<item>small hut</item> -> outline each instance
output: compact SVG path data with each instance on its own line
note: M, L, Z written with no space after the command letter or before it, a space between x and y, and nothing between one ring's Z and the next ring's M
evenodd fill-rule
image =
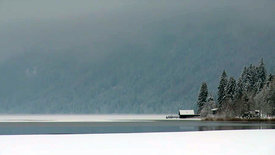
M218 108L215 108L211 109L212 114L215 115L217 114Z
M195 110L179 110L179 118L190 118L195 117L200 115L196 115L194 111Z

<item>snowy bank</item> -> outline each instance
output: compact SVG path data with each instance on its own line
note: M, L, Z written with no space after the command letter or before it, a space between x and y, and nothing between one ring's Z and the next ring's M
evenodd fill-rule
M275 130L236 130L234 131L215 131L193 132L182 132L160 133L142 133L120 134L92 134L60 135L8 135L0 136L0 155L12 155L16 154L25 155L64 155L85 154L89 155L94 154L156 154L171 154L206 155L204 154L219 155L224 154L233 155L242 155L246 154L255 155L275 155Z
M168 120L172 120L170 119L166 119L167 115L163 114L121 114L101 115L96 115L74 114L68 115L70 114L63 114L65 115L58 114L54 115L54 114L47 115L43 115L37 114L38 115L32 114L29 114L25 115L0 115L0 122L126 122L131 121L129 122L138 121L153 121ZM190 118L188 119L171 119L174 120L201 120L198 118Z

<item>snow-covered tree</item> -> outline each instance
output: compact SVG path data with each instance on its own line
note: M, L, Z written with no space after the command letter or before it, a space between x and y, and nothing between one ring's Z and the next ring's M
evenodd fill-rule
M208 90L207 85L204 81L201 86L200 91L198 97L197 105L198 107L198 113L200 113L203 107L207 100L208 94Z
M246 91L251 92L253 91L254 92L257 90L256 85L256 84L258 80L257 77L258 79L257 74L257 68L253 65L252 64L248 67L247 72L245 84Z
M261 113L267 116L268 115L275 115L275 81L272 80L272 75L269 75L267 79L267 81L265 85L261 91L259 92L258 93L254 98L256 109L262 110L261 111Z
M240 99L242 97L244 89L243 91L243 83L241 78L239 78L236 84L236 86L234 95L234 99Z
M212 94L210 94L207 98L207 102L214 102L214 98Z
M222 101L225 99L226 95L226 87L228 82L227 77L227 75L225 71L224 70L221 76L218 88L218 104L220 108L222 105Z
M261 110L262 114L269 115L275 115L275 82L273 74L267 75L263 59L262 58L258 66L252 65L252 64L248 67L244 67L243 71L237 82L232 76L227 80L227 75L225 71L222 73L219 84L218 89L218 115L221 117L226 117L230 118L235 117L241 117L245 113L255 110ZM207 93L203 93L207 86L202 86L201 89L198 101L198 108L202 117L206 117L211 116L211 108L216 107L214 103L215 103L211 96L207 98Z
M269 86L272 80L272 76L273 78L272 74L269 74L266 81L266 85Z
M243 91L247 91L249 88L249 82L248 69L249 68L245 67L242 73L241 78L242 81Z
M232 77L231 76L226 87L226 96L233 100L234 94L235 94L236 84L236 80Z
M202 117L206 117L213 116L212 113L211 109L212 110L214 108L216 108L216 103L215 105L214 97L212 95L208 95L210 96L208 97L206 102L203 106L202 111L201 109L200 116Z
M256 84L257 88L258 93L263 88L266 81L267 76L266 73L265 65L264 64L263 59L261 59L259 66L257 68L257 80L258 80Z
M238 80L236 84L235 92L234 97L234 99L240 99L244 93L245 89L246 91L245 84L248 80L247 77L247 67L244 67L243 71L242 71L241 75Z

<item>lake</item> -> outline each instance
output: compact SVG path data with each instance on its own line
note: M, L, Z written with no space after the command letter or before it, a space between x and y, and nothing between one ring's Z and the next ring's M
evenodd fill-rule
M0 135L9 135L32 134L84 134L107 133L131 133L154 132L178 132L197 131L220 130L230 130L253 129L275 129L275 121L260 122L252 121L201 121L198 119L186 119L188 120L180 119L165 119L165 115L4 115L0 116Z

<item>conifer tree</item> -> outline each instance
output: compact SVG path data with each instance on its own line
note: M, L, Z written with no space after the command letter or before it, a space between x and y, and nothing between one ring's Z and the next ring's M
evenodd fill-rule
M236 99L240 99L242 96L245 90L245 83L247 80L247 69L245 66L241 74L241 75L238 80L236 84L235 92L234 97Z
M259 66L257 68L257 78L258 80L256 84L257 89L258 93L263 88L267 78L266 71L263 59L261 59Z
M204 81L201 86L199 94L197 103L198 109L198 113L200 113L203 107L207 100L208 94L208 90L207 85Z
M214 102L214 98L212 94L210 94L207 99L207 102Z
M232 77L231 76L226 87L226 96L233 100L233 97L235 93L236 85L236 80Z
M220 108L222 103L222 102L224 99L226 95L227 78L227 75L225 71L224 70L221 76L218 88L218 104Z
M236 84L235 92L234 95L234 99L240 99L242 97L243 93L243 85L242 80L243 79L239 78Z
M202 111L201 109L200 116L203 117L207 117L208 115L212 115L212 113L211 109L212 109L216 107L215 103L214 98L210 93L207 98L207 100L203 106Z
M242 81L246 81L247 77L247 67L245 66L241 75L241 79Z
M272 80L272 74L269 74L266 80L267 87L268 86L269 86Z
M246 89L248 92L252 92L253 90L253 93L256 89L256 84L258 80L257 77L257 70L255 66L251 64L248 68L247 70L247 74L246 76L247 78L245 84Z

